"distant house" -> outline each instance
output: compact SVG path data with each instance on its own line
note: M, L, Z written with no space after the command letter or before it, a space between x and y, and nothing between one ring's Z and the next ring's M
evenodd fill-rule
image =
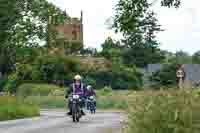
M193 85L197 83L200 83L200 64L183 64L184 69L186 74L186 78L185 81L191 83ZM162 69L163 65L161 64L149 64L145 69L146 75L150 75L149 76L153 74L155 72L161 69Z

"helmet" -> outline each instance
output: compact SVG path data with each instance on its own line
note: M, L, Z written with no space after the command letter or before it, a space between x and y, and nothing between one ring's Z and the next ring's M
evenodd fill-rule
M93 88L91 87L93 86L89 85L87 86L87 90L89 90Z
M74 80L81 80L82 79L80 75L76 75L74 78Z

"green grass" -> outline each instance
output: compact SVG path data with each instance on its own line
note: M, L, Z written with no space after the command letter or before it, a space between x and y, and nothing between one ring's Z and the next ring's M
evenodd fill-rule
M64 88L61 88L57 86L45 84L22 84L17 90L17 96L22 99L27 103L35 104L39 106L41 108L66 108L67 103L64 97ZM128 105L126 98L129 92L127 91L113 91L110 87L106 87L104 88L96 91L97 95L97 108L100 109L127 109Z
M118 91L111 91L113 92L103 95L98 95L102 93L103 92L97 92L97 108L100 109L124 109L124 110L128 108L128 103L126 98L127 94L126 96L127 92L125 91L126 92Z
M17 88L17 95L22 97L31 96L41 96L56 95L64 95L64 88L59 87L54 85L44 84L35 84L25 83L27 84L23 84Z
M196 133L200 132L200 113L199 115L200 109L200 95L199 90L191 90L183 91L173 90L168 91L150 91L138 92L134 94L128 96L129 101L128 120L128 127L125 133Z
M36 106L32 104L23 103L23 102L17 100L16 97L6 96L1 96L0 99L0 121L6 120L10 120L14 119L30 117L37 116L39 115L39 108Z
M25 101L25 102L29 103L33 103L36 104L41 108L66 108L66 102L64 98L64 96L30 96L26 98Z

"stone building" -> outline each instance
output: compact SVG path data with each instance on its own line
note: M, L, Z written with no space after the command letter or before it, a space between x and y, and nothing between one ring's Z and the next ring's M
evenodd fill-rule
M81 15L80 19L78 18L73 18L65 20L64 24L61 24L55 27L56 30L58 34L57 38L62 37L67 41L77 41L81 42L82 45L83 43L83 14L81 10Z
M50 45L49 49L50 53L60 53L62 54L71 53L71 51L75 51L77 48L77 51L83 47L83 13L81 10L81 14L80 18L69 18L65 19L64 23L58 24L57 25L51 24L49 26L49 47Z

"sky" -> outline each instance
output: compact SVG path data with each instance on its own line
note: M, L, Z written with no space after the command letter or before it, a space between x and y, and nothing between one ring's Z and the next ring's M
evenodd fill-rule
M200 50L200 10L199 6L200 4L200 0L182 0L183 2L181 8L177 9L162 7L160 7L160 3L154 5L153 10L157 13L157 17L159 22L162 26L165 31L158 33L157 38L161 44L160 48L174 52L181 50L188 52L192 54L198 50ZM80 17L81 9L83 12L84 36L84 44L88 47L94 47L99 49L101 45L109 35L116 40L121 38L121 34L116 34L111 30L109 30L106 24L106 20L113 16L115 11L114 10L115 5L117 4L118 0L47 0L50 1L62 9L67 11L68 14L72 17Z

